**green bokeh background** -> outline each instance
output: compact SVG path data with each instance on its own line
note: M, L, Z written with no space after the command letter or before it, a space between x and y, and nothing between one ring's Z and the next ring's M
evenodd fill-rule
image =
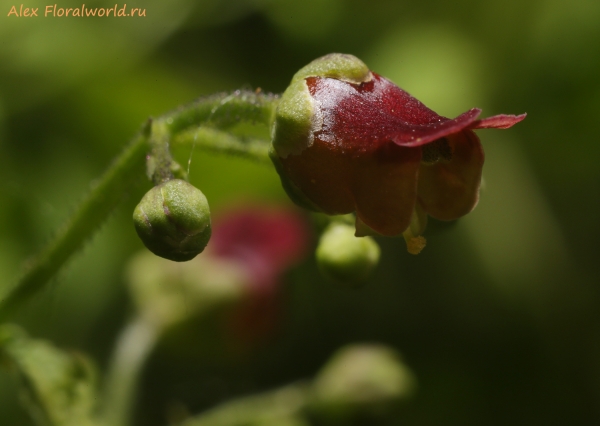
M149 115L158 115L201 96L225 90L261 87L264 91L282 92L296 70L318 56L332 52L352 53L444 116L455 116L477 105L486 115L528 112L527 119L509 131L479 131L486 153L482 197L476 211L452 225L433 224L427 232L428 246L417 258L407 254L402 240L382 240L382 263L367 288L356 291L338 289L320 278L311 258L286 278L286 314L279 337L241 358L218 362L189 354L184 348L159 347L147 366L136 415L138 425L165 425L168 410L184 405L194 413L231 398L312 376L335 349L347 342L376 341L400 350L419 380L419 392L391 424L410 425L600 425L600 249L600 130L600 3L596 0L413 1L381 0L204 0L146 1L126 6L146 8L146 18L44 18L46 3L31 0L25 7L39 7L41 16L31 18L6 16L15 3L1 0L0 15L0 286L7 286L18 273L22 261L42 247L82 198L92 179L100 174ZM131 254L142 248L131 223L131 211L147 187L136 188L102 228L38 298L21 310L17 319L33 336L51 339L58 345L88 352L104 367L113 341L131 308L123 278L123 268ZM273 168L196 151L192 155L191 181L205 192L215 213L241 200L288 203ZM30 425L18 403L13 378L0 370L0 425ZM86 1L88 7L113 7L107 1ZM82 3L66 0L57 7L80 7Z

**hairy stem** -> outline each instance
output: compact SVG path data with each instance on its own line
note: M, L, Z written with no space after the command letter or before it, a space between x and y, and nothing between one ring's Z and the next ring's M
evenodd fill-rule
M261 163L270 164L269 153L270 141L264 139L252 138L241 138L224 131L206 127L200 127L200 128L184 131L173 137L171 143L174 147L180 145L193 145L197 148L218 153L222 153L241 157Z
M144 130L134 139L104 174L101 178L92 183L90 191L73 215L58 231L50 242L40 254L27 263L19 280L0 301L0 320L4 319L15 308L22 302L43 288L44 284L54 275L73 253L77 251L82 245L102 223L121 199L131 184L143 176L144 159L147 149L148 125Z
M150 147L150 154L148 158L147 167L148 176L153 181L154 185L158 185L167 181L173 179L173 172L172 168L173 160L169 149L170 136L169 132L163 120L153 120L151 128L151 132L149 141Z
M199 123L207 126L225 130L243 121L253 123L270 125L274 117L274 113L279 97L272 94L266 94L239 90L232 93L222 93L201 99L190 105L177 109L161 118L167 123L170 133L173 135L190 128L197 127Z
M122 198L133 183L144 176L143 166L147 153L149 177L157 184L172 177L175 168L169 152L169 143L196 143L200 149L236 154L263 162L267 161L268 141L231 135L227 132L241 122L270 126L279 98L275 95L246 91L236 91L232 93L223 93L200 99L189 105L147 122L143 129L113 163L100 179L93 183L90 191L69 220L62 226L54 237L38 256L29 261L19 279L0 299L0 321L6 319L15 308L41 290L49 280L98 228Z

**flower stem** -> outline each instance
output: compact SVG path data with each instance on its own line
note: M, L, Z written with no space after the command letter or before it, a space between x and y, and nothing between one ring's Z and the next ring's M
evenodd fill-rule
M280 98L276 95L257 92L239 90L232 93L222 93L201 99L190 105L178 109L168 114L163 117L169 128L169 132L173 135L201 124L218 129L225 130L234 126L242 121L253 123L270 125L274 118L275 108Z
M147 164L147 173L155 186L173 179L173 172L172 168L173 160L169 148L170 134L163 120L153 120L151 127L151 132L149 140L150 149L150 153Z
M218 153L222 153L237 156L265 164L271 164L268 153L270 144L268 140L253 138L243 138L237 137L227 132L205 127L201 127L181 132L173 137L171 142L172 146L186 145L190 145L194 144L197 148Z
M148 127L146 125L104 174L101 178L92 183L90 192L80 205L71 218L61 227L47 246L41 252L38 256L29 261L26 265L20 278L13 287L0 301L0 320L4 319L15 308L21 303L43 288L44 284L53 276L72 254L78 250L86 239L90 237L110 213L124 195L128 187L143 175L144 157L147 149Z
M6 319L15 308L41 290L49 280L99 227L132 185L144 176L143 165L148 151L148 171L151 179L157 184L172 177L174 166L169 150L169 143L195 143L199 148L238 155L264 162L268 161L268 140L237 137L227 132L241 122L271 126L279 96L248 91L236 91L232 93L223 93L204 98L146 123L141 131L113 163L100 179L93 183L90 191L73 215L59 230L38 256L29 261L17 282L4 294L0 296L0 321Z
M149 321L138 315L123 329L118 339L108 372L103 395L104 404L102 414L102 424L113 426L127 426L130 422L131 414L135 401L135 397L140 373L160 334L158 329Z

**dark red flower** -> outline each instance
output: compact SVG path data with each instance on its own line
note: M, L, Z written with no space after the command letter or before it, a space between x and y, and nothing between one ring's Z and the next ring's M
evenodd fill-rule
M278 108L274 132L272 158L281 177L283 185L294 200L305 207L332 215L357 212L357 236L373 233L389 236L408 235L407 239L418 238L425 225L426 214L441 220L454 220L470 212L477 205L484 155L479 139L472 130L486 128L507 128L524 119L525 115L501 115L479 120L480 110L475 108L453 119L440 116L391 82L368 69L361 61L350 55L333 54L313 61L295 75Z

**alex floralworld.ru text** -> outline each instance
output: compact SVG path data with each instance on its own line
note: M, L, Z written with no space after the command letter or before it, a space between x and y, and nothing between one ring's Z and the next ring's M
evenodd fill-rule
M66 8L58 7L57 4L51 5L47 5L43 11L43 15L38 8L26 7L22 4L18 6L13 5L6 16L13 17L36 17L40 16L49 17L110 17L108 16L121 17L146 16L146 10L141 8L132 8L128 9L126 4L119 8L117 4L110 8L89 8L84 4L77 8Z

